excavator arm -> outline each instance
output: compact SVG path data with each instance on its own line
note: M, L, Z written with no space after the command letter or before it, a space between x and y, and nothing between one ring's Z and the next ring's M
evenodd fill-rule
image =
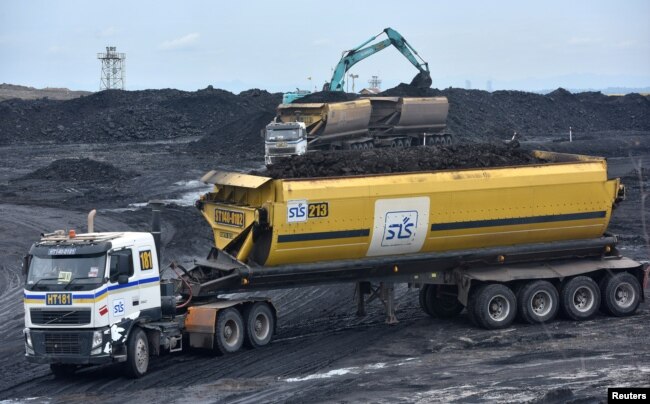
M334 70L330 83L326 83L323 89L333 91L343 91L345 75L353 65L391 45L398 49L419 71L410 84L422 88L428 88L432 83L429 71L428 65L419 55L401 34L391 28L386 28L379 34L374 36L355 48L345 52ZM388 38L370 46L364 47L369 43L373 41L384 32Z

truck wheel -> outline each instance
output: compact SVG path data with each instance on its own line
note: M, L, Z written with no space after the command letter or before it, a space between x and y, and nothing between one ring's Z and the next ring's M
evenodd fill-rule
M426 299L427 306L432 313L432 315L441 318L451 318L456 316L463 310L464 306L457 300L457 287L449 285L431 285L428 289Z
M629 273L625 272L614 274L608 274L601 283L601 309L608 314L619 317L633 314L640 304L641 288L638 279Z
M274 317L271 309L267 303L259 302L248 307L245 312L246 330L244 344L249 347L254 348L265 346L270 342L273 335L274 325Z
M568 318L575 320L586 320L592 317L598 311L600 304L600 291L598 286L592 278L585 276L577 276L567 281L563 286L560 293L563 312Z
M215 347L218 352L222 354L233 353L240 349L243 343L244 337L244 329L242 316L238 310L234 308L228 308L219 312L217 322L215 333Z
M419 293L419 302L420 306L424 312L428 315L432 317L436 316L430 311L428 306L427 305L427 293L428 289L432 286L425 284L420 288Z
M50 368L55 378L59 378L61 379L71 377L73 376L78 366L71 364L62 364L58 363L56 364L50 364Z
M129 338L127 345L127 352L126 371L127 375L133 378L138 378L143 376L148 370L149 358L149 347L147 338L145 333L140 327L134 327Z
M516 298L511 289L502 284L488 284L480 287L476 292L474 304L474 316L477 324L487 329L495 329L504 328L510 325L514 320L516 313Z
M518 291L517 295L518 313L522 320L531 324L548 322L554 319L557 314L559 307L559 294L556 288L550 282L541 280L538 280L527 283Z

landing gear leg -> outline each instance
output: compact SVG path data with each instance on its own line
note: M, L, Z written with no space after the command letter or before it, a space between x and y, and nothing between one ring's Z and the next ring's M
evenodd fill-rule
M369 288L369 284L365 282L358 282L356 285L355 295L357 306L357 310L356 314L358 317L362 317L366 316L365 299L366 290Z
M380 282L380 294L381 300L385 307L386 311L386 323L390 325L397 324L398 321L395 315L394 290L394 284L391 282Z

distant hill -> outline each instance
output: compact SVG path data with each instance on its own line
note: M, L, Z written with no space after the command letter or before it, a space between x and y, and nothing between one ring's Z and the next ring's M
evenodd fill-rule
M91 94L91 92L83 91L75 91L64 88L53 88L47 87L43 89L39 89L32 87L2 83L0 86L0 101L11 99L20 99L29 100L45 98L56 100L68 100Z

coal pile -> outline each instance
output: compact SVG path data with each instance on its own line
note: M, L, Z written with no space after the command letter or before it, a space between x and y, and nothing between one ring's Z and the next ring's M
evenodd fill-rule
M107 90L67 101L55 101L46 99L32 100L20 100L16 99L0 102L0 144L9 144L33 142L82 143L120 142L169 139L191 136L202 136L227 123L256 112L274 111L281 100L281 95L255 89L243 92L237 95L210 87L194 92L188 92L170 89L135 91Z
M83 182L106 183L111 183L131 179L139 174L124 171L108 163L93 160L86 158L81 159L60 159L53 162L47 166L36 170L18 179L19 180L46 180L66 182Z
M515 131L524 136L545 136L561 133L568 133L570 126L574 134L583 134L595 131L618 130L650 130L650 98L636 94L630 94L623 96L608 96L598 92L586 92L573 94L564 89L560 88L546 95L517 91L498 91L492 92L451 88L441 90L435 89L422 89L402 83L394 88L384 91L381 96L444 96L448 98L450 105L447 123L449 130L456 134L470 139L509 138Z
M253 174L277 178L294 178L327 177L359 175L428 171L452 169L477 168L536 164L546 162L532 156L528 151L494 144L472 144L468 143L445 147L414 147L402 149L372 149L361 152L357 151L335 151L319 153L311 153L278 163L264 171Z
M194 153L202 153L219 155L222 154L229 154L234 151L245 152L260 156L264 153L264 142L262 138L261 130L270 122L275 118L275 111L260 111L246 115L235 121L230 122L214 130L197 141L193 142L188 145L188 150Z

